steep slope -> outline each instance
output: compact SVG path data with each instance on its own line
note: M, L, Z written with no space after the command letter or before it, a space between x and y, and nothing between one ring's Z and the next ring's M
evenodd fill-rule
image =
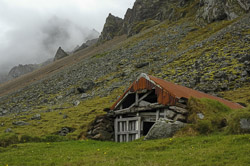
M176 11L187 11L189 12L176 20L168 19L148 29L144 29L138 34L131 37L126 40L126 36L116 37L112 40L96 47L92 47L85 49L26 76L13 81L0 87L0 93L3 97L0 100L0 114L5 115L13 113L25 116L25 120L29 121L31 114L39 112L44 113L46 112L54 118L43 122L44 126L40 126L45 132L50 124L49 133L53 133L61 127L67 126L77 128L77 134L86 129L87 123L94 118L96 114L102 114L103 107L109 107L116 98L140 73L144 72L188 87L215 94L249 86L250 76L249 54L250 50L250 14L245 14L245 10L235 19L231 20L227 19L220 21L214 19L209 25L205 18L201 27L196 15L202 10L203 6L196 0L186 1L184 6L180 8L178 4ZM75 124L68 120L56 118L60 115L58 111L70 114L72 119L77 119ZM11 122L17 120L17 115L9 115L6 124L11 125ZM36 124L31 124L28 128L35 129ZM27 81L29 86L20 85ZM244 101L248 105L250 101ZM37 82L33 79L41 80ZM56 125L52 125L56 121ZM11 94L5 95L10 92Z

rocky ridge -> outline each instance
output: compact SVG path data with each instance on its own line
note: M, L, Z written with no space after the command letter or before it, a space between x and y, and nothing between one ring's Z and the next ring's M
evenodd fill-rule
M8 76L13 77L11 78L16 78L20 76L28 73L34 71L34 70L39 68L39 65L35 64L28 64L24 65L20 64L19 65L14 67L9 71Z
M151 27L159 23L164 20L176 21L182 18L192 14L196 14L196 20L197 24L204 25L211 23L215 21L226 20L232 20L248 12L250 5L248 0L225 0L221 1L211 0L180 0L176 1L170 0L154 0L153 2L150 0L137 0L134 4L133 9L128 9L123 19L116 17L111 14L108 16L101 35L98 42L110 40L115 36L123 34L127 34L128 36L132 36L138 33L143 30Z

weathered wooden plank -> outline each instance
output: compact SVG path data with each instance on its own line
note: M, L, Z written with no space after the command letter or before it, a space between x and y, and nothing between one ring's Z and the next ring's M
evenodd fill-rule
M156 120L160 119L159 118L159 113L160 113L158 109L156 112Z
M137 93L135 93L135 101L134 105L137 106L139 105L139 94ZM130 107L131 107L131 106L130 105Z
M129 120L128 120L124 123L126 123L126 128L127 126L126 131L129 131ZM126 136L126 141L129 142L129 133L127 133Z
M141 117L138 117L138 138L142 137L141 136Z
M135 101L136 99L135 103L130 106L129 109L135 106L138 106L139 102L141 101L148 96L151 92L150 90L149 92L144 95L140 98L139 97L138 93L136 93L136 97Z
M161 105L157 103L158 104L151 104L145 107L135 107L127 109L120 110L114 111L114 115L120 115L130 113L132 113L144 111L148 111L160 108L167 108L167 106Z
M138 131L136 130L134 131L123 131L116 133L119 135L133 134L138 134Z
M166 118L167 113L167 109L164 109L163 117Z
M175 105L178 107L180 107L186 109L187 107L187 105L177 102L176 103Z
M118 122L133 121L138 120L139 117L133 117L131 118L127 118L117 119Z
M180 107L175 106L171 106L168 108L178 113L185 114L189 113L188 112L188 110Z
M114 122L115 138L115 142L118 142L118 133L117 135L118 131L118 127L117 116Z

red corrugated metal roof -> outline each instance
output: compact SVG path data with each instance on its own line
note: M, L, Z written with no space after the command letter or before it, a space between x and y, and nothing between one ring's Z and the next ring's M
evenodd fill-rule
M206 98L216 100L224 104L233 109L239 109L244 107L241 105L224 99L207 94L199 91L195 90L182 86L166 81L162 79L156 78L156 77L144 74L140 74L142 75L134 82L133 83L121 97L115 102L111 108L111 110L113 110L118 106L120 102L129 91L134 92L136 91L145 89L152 90L152 88L155 88L155 92L158 98L158 102L159 104L168 105L175 105L176 101L181 98L185 98L189 99L190 97L201 98Z

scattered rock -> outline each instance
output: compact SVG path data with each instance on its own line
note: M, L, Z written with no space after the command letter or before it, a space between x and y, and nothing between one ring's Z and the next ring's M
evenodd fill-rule
M186 122L186 116L185 116L181 114L177 114L174 118L175 122L176 121Z
M135 65L136 68L141 68L149 65L149 62L145 62Z
M176 113L170 110L167 110L166 114L167 118L172 119L173 119L173 118L176 114Z
M89 81L84 81L82 84L81 90L84 92L88 91L89 90L94 89L92 88L96 85L95 84L92 80L87 80Z
M198 118L200 119L204 119L205 116L203 116L205 115L201 113L197 113Z
M63 97L64 96L60 95L56 97L58 100L62 99Z
M7 128L5 131L5 133L9 133L13 131L12 130L11 128Z
M75 93L75 88L72 88L66 92L66 96L68 96Z
M29 125L29 123L22 121L15 121L17 122L12 122L13 126L14 125L20 126Z
M41 115L40 114L36 114L30 119L33 120L41 120Z
M8 113L8 111L7 110L3 110L2 113L3 115Z
M81 95L81 99L85 99L89 97L90 96L86 93L84 93Z
M63 117L63 119L65 119L69 117L65 114Z
M80 101L78 100L74 101L73 104L74 106L78 106L80 103Z
M75 131L75 129L73 128L68 127L64 127L59 131L56 133L61 136L65 136L69 133L71 133Z
M104 116L97 116L95 120L94 121L90 123L87 134L87 138L98 140L107 141L112 141L114 140L113 135L114 137L114 119L106 115L102 115Z
M171 122L167 119L160 119L155 122L155 123L151 128L148 133L145 137L144 139L146 140L155 139L166 138L171 137L179 130L185 126L185 123L183 123L179 121Z
M241 129L247 132L250 132L250 119L243 118L241 119L240 120L240 125Z

